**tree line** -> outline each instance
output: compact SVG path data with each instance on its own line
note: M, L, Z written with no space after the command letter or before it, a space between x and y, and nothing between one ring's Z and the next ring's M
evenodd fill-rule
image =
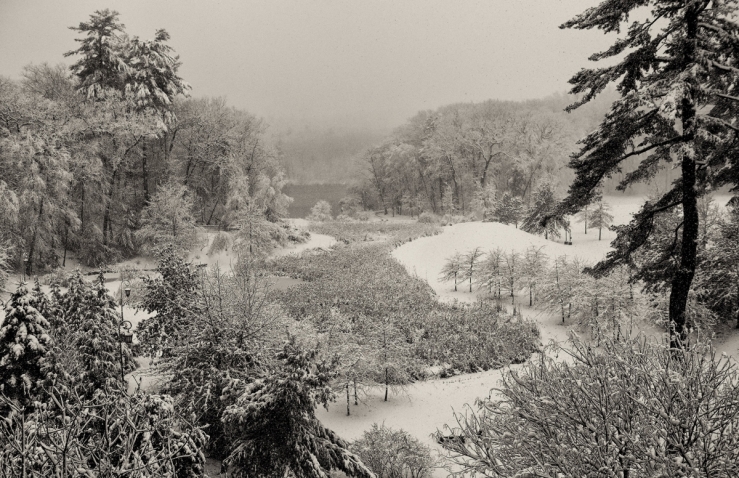
M152 243L151 232L140 232L162 215L152 203L158 199L171 204L174 217L164 219L173 236L178 236L177 214L184 213L189 222L226 226L234 222L233 210L249 210L251 217L275 223L285 214L290 199L280 192L285 181L278 153L265 139L266 124L251 114L229 107L222 98L188 98L189 86L179 75L180 63L165 30L158 30L151 41L127 35L117 12L102 9L72 29L78 33L78 47L65 55L77 59L71 67L42 65L25 66L19 82L0 77L0 243L9 266L29 273L65 264L68 252L75 253L84 264L98 266L136 253ZM164 190L164 197L155 197Z

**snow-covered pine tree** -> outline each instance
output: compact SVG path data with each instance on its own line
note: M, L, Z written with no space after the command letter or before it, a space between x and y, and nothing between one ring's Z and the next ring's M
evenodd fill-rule
M712 246L705 249L703 253L703 260L696 278L695 290L704 302L708 304L726 318L736 319L736 327L739 328L739 246L739 209L735 204L730 204L726 215L719 223L717 232L713 236Z
M315 416L315 408L319 405L327 406L334 396L330 384L332 376L331 364L316 361L317 352L301 350L292 338L277 356L281 365L246 387L235 403L227 408L223 416L223 421L230 431L233 440L229 455L224 462L236 476L250 476L283 477L287 474L301 478L328 478L330 470L340 470L351 477L370 478L375 476L349 448L348 444L332 431L324 427Z
M161 277L152 278L148 277L144 278L144 298L141 305L146 312L156 314L140 322L137 327L136 332L140 343L138 347L143 354L153 357L161 353L167 353L174 346L181 343L183 332L199 309L198 302L198 291L199 287L197 272L178 253L174 247L170 245L160 250L157 271Z
M74 367L81 371L74 377L75 383L69 385L82 387L85 395L91 395L97 390L105 387L113 381L121 381L124 375L133 371L137 365L128 346L120 342L119 335L120 317L116 303L105 288L102 272L93 284L86 283L78 270L70 280L68 291L63 294L59 307L62 329L54 333L63 336L75 351L74 357L66 357L76 363L61 364L67 368ZM64 373L57 366L57 372Z
M599 241L602 237L602 229L610 226L614 217L610 212L612 207L607 202L600 200L594 208L590 212L589 216L591 228L597 228L599 231Z
M20 283L18 287L7 302L4 310L5 316L0 329L0 393L25 405L30 402L39 382L43 377L42 371L52 340L48 333L49 323L33 306L34 299L26 287L25 283Z
M522 230L534 234L539 234L544 233L546 240L549 236L556 237L560 236L559 228L567 230L569 227L569 222L561 215L555 213L558 200L555 194L554 187L550 182L546 181L540 184L533 195L533 201L522 224Z
M581 98L567 109L572 110L588 102L612 83L617 83L621 98L615 102L599 128L585 138L570 164L577 174L567 197L553 215L572 215L590 203L605 179L627 167L626 160L640 158L637 166L626 174L618 188L624 190L633 183L650 180L665 164L676 163L681 174L670 190L654 201L647 201L628 225L618 227L613 251L593 270L601 275L619 265L628 265L632 256L650 237L656 215L681 206L683 215L678 267L671 279L669 313L672 346L679 347L686 336L686 307L697 264L697 242L699 231L698 198L708 190L727 184L739 184L739 167L735 160L739 98L735 88L739 77L739 26L735 18L737 3L732 0L701 0L681 2L666 0L632 1L605 0L564 24L561 28L600 29L605 33L618 32L630 21L627 31L607 50L590 56L593 61L608 60L611 66L581 70L569 81L574 85L572 92Z
M495 204L492 216L492 220L504 224L514 224L517 229L523 215L523 203L521 199L509 192L505 192Z

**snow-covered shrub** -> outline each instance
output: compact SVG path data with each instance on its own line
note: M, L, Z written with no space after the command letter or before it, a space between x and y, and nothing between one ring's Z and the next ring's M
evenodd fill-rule
M141 228L137 233L137 238L143 243L144 247L150 249L170 244L174 245L178 250L187 251L192 247L197 238L195 223L195 219L192 213L194 205L193 199L187 187L171 182L161 186L153 196L150 203L141 211Z
M107 388L88 398L62 391L52 386L47 392L49 399L31 411L24 411L5 397L0 396L0 408L7 407L13 410L6 420L0 420L0 475L18 477L84 476L127 476L145 478L163 477L170 478L192 478L203 476L205 460L202 449L207 437L204 432L187 421L175 410L172 398L165 395L129 394L121 388Z
M402 429L397 430L375 423L370 430L364 432L361 438L352 443L352 449L361 459L364 464L379 478L428 478L437 465L436 460L432 457L430 448Z
M61 268L57 268L49 273L42 276L42 283L46 285L50 285L54 283L58 284L62 287L68 287L69 281L72 276L72 274L68 272Z
M619 341L604 338L600 348L591 347L573 334L569 345L551 345L548 351L516 371L506 373L494 399L479 400L474 408L454 415L458 424L442 435L452 434L460 438L441 443L459 468L458 474L500 477L517 476L584 476L677 477L739 476L739 405L739 373L733 360L719 356L707 346L699 345L680 350L642 338Z
M284 221L282 224L283 229L285 230L286 236L287 241L295 244L307 242L310 238L310 233L306 230L298 227L294 224L288 221Z
M425 211L419 215L418 220L419 223L435 224L439 224L440 219L437 215L432 212L428 211Z
M355 218L344 214L341 214L336 217L336 221L341 222L355 222L356 220Z
M319 200L311 209L311 214L306 218L311 221L322 222L327 221L331 221L332 219L331 205L327 201L323 200Z

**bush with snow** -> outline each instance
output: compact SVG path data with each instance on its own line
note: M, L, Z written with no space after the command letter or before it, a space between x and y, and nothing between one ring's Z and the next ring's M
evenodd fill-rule
M438 224L440 220L439 216L438 216L432 212L426 211L425 211L419 215L418 220L419 223L434 224Z
M310 221L322 222L329 221L333 220L331 209L331 205L327 201L323 200L319 200L311 209L311 214L306 218Z
M437 465L436 460L432 457L430 448L402 429L397 430L375 423L370 430L364 432L361 438L352 443L352 449L361 459L366 466L371 469L377 478L429 478Z
M720 476L739 476L739 374L735 362L700 344L680 351L642 337L624 341L604 340L597 350L573 335L567 347L552 345L547 352L518 371L507 372L494 400L480 400L465 413L455 413L457 425L450 431L460 439L443 441L443 445L459 468L456 476L480 475L494 477L527 476L701 477ZM564 354L569 360L556 359Z

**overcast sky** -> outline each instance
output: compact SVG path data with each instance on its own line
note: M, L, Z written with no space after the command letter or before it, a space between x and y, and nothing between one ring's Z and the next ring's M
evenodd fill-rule
M589 54L606 46L608 40L601 32L560 30L558 25L596 2L585 0L397 0L393 1L347 0L0 0L0 75L17 78L24 64L71 62L62 53L75 48L75 32L68 30L98 9L111 8L119 12L129 34L151 39L157 27L166 29L182 61L181 76L193 86L192 96L225 96L231 104L274 121L294 120L336 123L364 121L373 125L396 126L418 111L454 102L485 100L491 98L516 100L540 97L568 90L567 78L586 65Z

